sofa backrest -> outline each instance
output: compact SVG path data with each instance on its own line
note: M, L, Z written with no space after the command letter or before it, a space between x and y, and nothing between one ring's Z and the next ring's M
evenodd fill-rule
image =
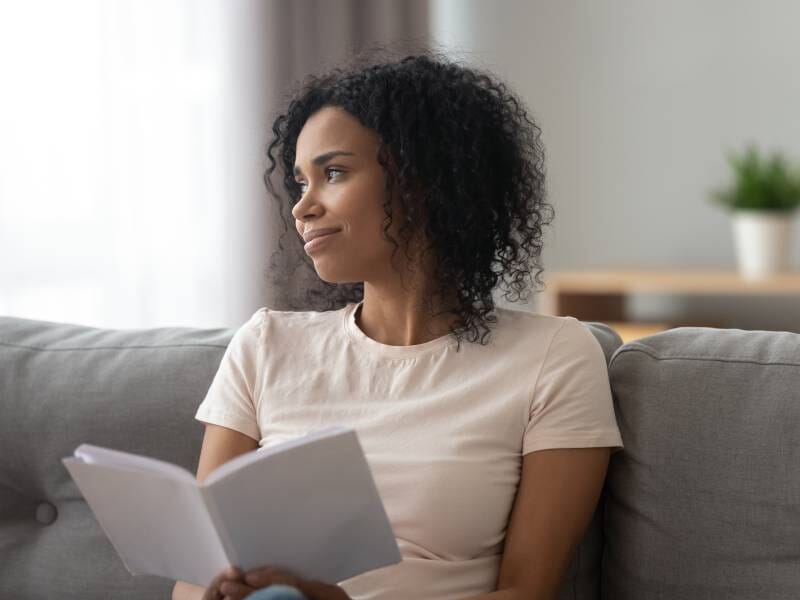
M800 333L686 327L669 330L623 345L612 357L609 368L617 418L626 449L613 455L606 481L602 597L609 600L682 599L771 600L800 598Z
M711 598L775 600L800 596L800 334L699 328L677 328L622 345L617 335L604 324L586 323L607 354L616 414L626 449L613 456L601 501L566 576L560 600L645 600L658 597L688 600ZM204 428L192 416L210 384L234 330L174 328L110 330L0 316L0 557L0 597L113 599L169 598L173 582L155 577L129 575L60 460L84 442L161 458L195 472Z

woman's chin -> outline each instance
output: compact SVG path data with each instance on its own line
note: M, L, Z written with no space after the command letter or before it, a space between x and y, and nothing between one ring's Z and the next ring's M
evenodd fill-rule
M316 272L319 278L323 281L330 284L342 284L359 283L364 281L363 279L359 279L355 277L350 273L347 274L339 272L332 272L331 270L322 268L318 265L314 265L317 266Z
M319 278L323 281L330 284L340 284L348 282L347 278L342 276L343 275L339 273L333 272L329 269L323 267L315 262L316 271Z

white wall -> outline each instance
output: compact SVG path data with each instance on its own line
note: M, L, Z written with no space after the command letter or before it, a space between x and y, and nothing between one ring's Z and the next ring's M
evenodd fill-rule
M754 2L718 0L638 1L584 0L497 2L439 0L433 8L437 38L465 52L464 57L503 76L523 97L542 130L547 153L548 190L557 215L547 237L544 257L546 270L612 266L678 266L735 268L734 246L727 214L708 202L708 190L726 182L730 172L723 155L726 148L738 149L751 139L766 149L781 149L800 162L800 2L781 0ZM664 299L636 296L631 305L632 318L701 318L705 315L728 320L733 327L800 330L800 298L731 301L720 298ZM800 270L800 228L795 220L791 265Z

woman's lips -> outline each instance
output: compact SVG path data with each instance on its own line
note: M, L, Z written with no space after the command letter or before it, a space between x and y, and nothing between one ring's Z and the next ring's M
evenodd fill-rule
M339 233L339 231L335 231L316 237L310 241L304 244L304 250L309 254L314 251L328 243L329 239L333 236Z

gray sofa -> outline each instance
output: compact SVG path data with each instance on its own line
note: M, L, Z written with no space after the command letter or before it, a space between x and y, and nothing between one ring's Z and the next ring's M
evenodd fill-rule
M606 353L619 426L626 448L613 456L602 498L565 579L561 600L583 600L795 600L800 599L800 334L682 327L622 345L615 332L601 323L587 323ZM172 580L128 574L60 461L84 442L161 458L195 471L204 427L192 418L213 377L234 330L177 328L112 330L0 316L0 599L170 599Z

